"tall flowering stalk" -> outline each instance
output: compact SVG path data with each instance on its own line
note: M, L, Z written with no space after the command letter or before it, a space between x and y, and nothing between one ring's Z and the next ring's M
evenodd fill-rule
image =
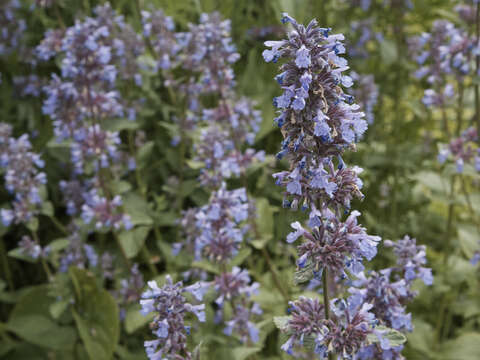
M310 209L307 227L297 221L291 224L294 231L287 236L287 242L292 243L303 237L303 242L297 247L299 256L295 280L300 283L314 279L323 283L323 305L316 300L302 297L290 304L291 316L286 319L277 319L277 324L290 338L281 348L289 354L295 354L298 348L313 342L312 350L321 358L333 358L334 354L341 358L350 359L363 348L374 342L379 342L382 350L388 351L392 345L386 337L390 330L374 329L378 321L372 311L373 305L363 297L351 296L347 299L337 298L330 301L331 283L341 284L348 277L361 274L364 269L363 259L371 260L377 253L376 247L381 238L367 234L365 229L357 221L359 211L354 211L343 221L343 214L349 212L352 198L363 198L361 191L362 183L358 176L361 171L358 167L348 167L341 158L345 150L352 150L367 128L367 123L351 95L346 94L342 89L352 87L353 79L343 73L348 69L347 62L341 55L345 52L342 34L330 34L330 29L318 27L315 19L305 27L287 14L283 14L282 22L291 24L292 29L285 40L264 42L268 49L262 53L267 62L285 59L276 78L283 92L273 102L279 114L275 121L280 128L284 138L278 158L286 158L290 165L288 170L273 175L277 184L285 188L284 197L284 206L295 210L300 207L304 210Z
M40 193L42 186L46 184L47 179L45 173L39 170L44 167L44 163L39 154L32 152L32 146L29 140L29 136L25 134L17 138L12 137L12 127L8 124L4 123L0 123L0 166L3 170L5 175L5 187L9 193L13 195L12 209L1 209L0 213L4 226L8 226L12 223L26 223L39 213L42 203L42 199Z
M230 190L226 188L226 180L232 177L244 177L247 169L254 161L263 161L264 151L258 152L252 149L244 149L244 144L252 145L261 120L260 112L255 110L253 102L237 95L235 88L235 76L232 66L239 57L230 35L230 20L222 20L219 13L201 14L199 25L189 24L189 32L178 34L178 40L181 47L180 56L181 67L192 72L192 76L184 83L179 85L180 91L186 95L191 124L192 118L199 135L194 138L193 147L195 154L194 160L203 164L199 179L203 185L212 190L209 202L202 207L185 212L182 221L186 236L185 242L176 244L175 251L183 247L194 255L195 260L205 259L220 267L220 273L211 282L204 281L198 291L204 292L211 287L217 295L216 304L218 308L215 320L225 322L224 333L229 336L237 335L243 343L257 342L259 338L259 331L253 321L256 316L262 313L260 307L250 299L250 295L258 293L259 284L251 281L248 271L237 267L231 268L230 262L249 237L251 229L250 223L254 220L254 206L247 196L246 187ZM216 100L214 107L206 107L201 98L206 95L215 96ZM189 271L186 275L207 278L208 274ZM231 307L232 313L229 319L225 317L225 304Z
M184 292L194 292L195 284L189 287L184 287L182 282L173 283L171 277L167 275L165 285L160 288L155 281L149 281L148 284L149 289L144 292L140 301L142 308L141 312L144 316L150 313L155 313L154 319L150 326L154 335L158 338L154 340L145 341L145 345L147 356L151 360L169 359L167 360L183 359L188 360L192 359L192 355L187 348L187 336L190 332L191 327L185 324L185 316L189 313L194 314L199 322L205 322L205 304L195 305L189 304L183 294Z
M64 142L70 149L71 169L71 179L60 183L63 192L68 214L73 216L79 213L85 225L96 229L117 232L122 229L128 230L133 227L130 216L123 210L121 196L113 189L112 180L116 180L135 168L135 161L122 148L122 143L119 132L106 129L105 122L121 118L125 118L131 121L135 120L138 107L138 99L130 99L123 90L126 86L141 85L140 69L136 58L145 51L142 39L125 20L123 16L117 14L108 3L95 8L94 16L75 21L74 25L67 28L47 31L44 39L36 49L37 60L44 61L57 57L60 63L60 75L53 74L49 83L43 88L46 95L43 105L43 112L51 118L57 142ZM122 247L119 246L128 268L131 267Z

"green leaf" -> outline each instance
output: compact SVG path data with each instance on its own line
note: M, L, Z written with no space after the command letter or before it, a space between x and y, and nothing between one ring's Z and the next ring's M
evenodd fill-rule
M53 216L54 214L54 208L51 202L50 201L46 201L42 203L41 214L48 216Z
M405 335L398 331L384 326L378 326L374 329L380 332L384 338L388 339L391 346L394 347L399 346L405 343L407 339L406 339ZM370 343L376 343L380 341L380 340L376 334L372 333L368 335L367 334L367 338Z
M157 226L172 226L176 224L176 219L177 221L178 216L176 213L172 212L161 212L155 217Z
M128 258L133 258L139 253L145 242L145 240L151 228L150 226L140 226L128 231L124 231L119 234L119 240Z
M202 342L200 342L194 349L192 353L192 360L201 360L201 350Z
M187 165L191 168L191 169L196 170L200 169L205 168L205 164L204 162L191 160L189 159L190 160L186 160Z
M61 326L55 322L50 313L50 306L55 303L55 299L48 296L48 287L44 285L35 287L24 293L12 312L8 322L6 326L8 330L13 332L21 338L33 344L55 350L66 350L73 349L73 346L76 341L76 333L73 327L67 326Z
M278 329L282 331L286 331L288 327L288 322L290 321L291 317L292 316L277 316L273 318L273 321L275 325Z
M25 261L32 263L37 263L38 259L35 259L30 256L26 255L23 248L17 248L13 249L8 252L8 256Z
M133 350L133 352L130 351L126 348L120 345L116 349L115 353L118 357L119 358L123 360L145 360L146 358L145 351L143 347L142 348Z
M144 317L140 312L141 306L138 304L134 304L127 309L125 319L125 329L128 334L130 334L143 327L147 324L153 320L154 314L150 313Z
M38 230L39 224L38 218L34 217L26 223L26 226L30 231L35 232Z
M61 238L54 240L48 244L51 252L57 252L66 248L67 248L70 243L70 240L66 238Z
M149 158L152 153L155 146L155 143L152 141L148 141L138 150L137 155L137 162L139 167L142 168L146 165L148 165Z
M258 347L252 347L240 346L242 347L237 347L232 349L232 356L233 360L244 360L248 358L250 356L260 351L262 349Z
M152 225L153 221L149 214L150 210L147 202L143 198L136 194L132 193L127 193L129 194L124 195L123 203L124 203L123 207L127 214L129 214L133 225Z
M60 317L67 309L70 303L69 299L59 301L55 302L50 305L50 314L51 314L53 318L58 320Z
M76 305L72 312L77 328L88 355L91 360L107 360L111 359L118 343L120 326L118 309L115 301L108 291L98 287L95 279L84 270L72 267L69 271L71 277L79 288L79 294L77 294Z
M264 198L258 198L255 202L257 212L256 225L260 238L252 241L251 243L256 249L260 249L264 248L269 241L273 238L274 230L274 208L270 206L268 200Z
M417 319L413 319L414 330L413 333L410 333L407 335L408 339L408 347L413 348L417 352L422 353L417 355L419 359L420 358L426 358L427 355L431 353L431 349L435 346L436 343L434 330L431 325L421 320Z
M380 51L383 62L387 65L389 65L395 62L398 58L397 50L394 42L390 40L386 39L385 39L379 43L380 45Z
M309 281L314 277L314 265L312 262L308 261L307 262L304 267L299 269L295 271L294 276L294 284L298 285Z
M439 354L439 358L443 360L449 360L453 359L458 360L467 360L480 359L480 334L471 332L469 333L465 333L461 335L457 338L453 340L446 342L443 344L441 353Z
M208 261L202 260L200 261L196 261L192 263L192 267L197 268L204 270L205 270L214 274L220 274L220 273L219 269L210 262Z
M231 262L231 266L238 266L242 264L251 254L252 250L250 249L252 248L246 247L240 250L237 255L233 258Z
M117 132L118 131L129 129L127 130L134 130L138 128L139 126L139 122L137 121L133 121L126 118L109 118L111 119L106 119L102 120L102 127L106 130L113 131Z
M424 186L431 190L447 194L449 187L448 182L438 174L434 172L430 171L422 171L411 177L416 180Z
M479 244L480 238L476 227L472 225L467 225L465 224L458 227L458 231L459 239L462 250L467 258L472 258L475 252L479 250Z

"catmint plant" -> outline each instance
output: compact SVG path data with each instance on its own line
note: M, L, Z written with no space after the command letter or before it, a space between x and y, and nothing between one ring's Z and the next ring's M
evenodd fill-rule
M371 260L376 254L379 237L368 235L365 228L358 224L359 211L352 211L346 219L342 221L342 214L349 212L352 198L363 198L361 181L357 176L362 169L347 167L342 158L343 151L355 148L355 142L361 138L367 127L367 123L351 95L344 93L341 87L350 88L354 80L343 72L348 69L347 62L341 55L345 53L344 36L330 34L330 29L318 27L314 19L305 28L286 13L281 20L284 24L291 24L292 28L285 40L264 42L268 49L262 53L267 62L285 59L276 78L283 94L273 99L279 115L274 121L281 129L284 138L281 151L277 155L278 159L287 158L290 169L273 175L277 184L285 188L284 206L295 210L299 207L310 212L307 228L298 221L291 224L294 231L287 236L287 242L291 243L303 238L301 244L297 246L298 253L296 282L301 283L314 279L323 281L323 305L316 299L302 297L295 302L291 302L291 316L277 319L277 326L290 337L281 349L291 354L306 348L311 350L320 358L331 358L335 355L343 359L352 359L362 348L378 342L382 350L390 350L391 346L385 336L390 330L374 329L378 321L371 310L373 305L365 299L354 296L344 299L340 297L329 300L329 281L342 286L343 279L363 273L363 259Z
M116 14L108 4L95 8L95 17L88 17L65 30L48 31L43 42L37 48L37 55L40 60L47 60L57 55L61 58L61 76L53 75L51 81L45 88L47 96L42 110L53 120L54 131L58 141L70 141L73 181L81 181L82 195L83 201L67 201L68 210L71 214L81 209L83 219L86 224L95 223L96 228L127 229L132 227L130 217L122 212L122 200L118 194L112 194L106 179L108 173L117 176L135 168L134 162L121 150L121 142L119 133L104 129L102 123L108 119L125 117L133 121L136 117L137 104L129 99L121 96L118 86L120 82L141 84L140 68L135 58L144 52L143 41L124 20L123 16ZM126 169L120 165L128 163Z
M39 213L42 203L41 189L46 183L47 179L45 173L39 170L44 167L44 163L39 154L32 152L32 147L27 133L17 138L12 137L12 127L8 124L4 123L0 123L0 167L3 169L5 178L5 189L14 197L11 209L1 208L1 216L4 226L8 226L11 224L26 223Z
M19 50L23 35L27 27L25 19L21 18L16 18L17 14L21 7L20 1L16 0L11 0L9 1L4 1L0 6L0 22L2 30L0 36L0 55L9 55L13 52Z
M352 94L361 107L361 108L365 113L365 118L370 126L374 121L374 111L377 104L379 93L378 87L376 83L373 75L362 75L352 72L351 77L356 83L354 87L352 87Z
M152 312L155 316L151 325L152 333L156 336L155 340L144 341L145 348L148 358L152 360L163 359L191 359L192 355L187 348L187 336L190 332L191 326L185 325L185 315L188 313L194 314L199 322L205 322L206 318L205 313L205 304L195 305L190 304L182 294L191 291L195 288L195 284L188 287L184 287L182 282L173 283L171 277L167 275L165 285L160 288L155 281L149 281L148 284L149 289L144 292L140 301L142 308L141 312L144 316Z
M457 173L463 173L465 164L469 164L473 165L476 171L480 171L480 150L477 144L477 130L474 126L467 129L457 138L452 139L447 147L441 148L437 157L439 163L443 164L450 159L454 161Z

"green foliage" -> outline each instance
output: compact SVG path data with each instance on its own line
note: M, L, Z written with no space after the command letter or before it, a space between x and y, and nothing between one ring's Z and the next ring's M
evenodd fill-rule
M117 345L119 339L120 325L118 310L116 302L109 292L98 287L94 278L86 272L76 268L70 268L69 272L75 289L75 305L72 309L72 314L80 337L91 360L96 359L111 359Z
M263 41L277 36L253 37L247 31L253 27L278 26L282 11L286 11L303 22L315 17L354 44L359 36L350 26L355 21L373 19L373 30L382 33L384 41L367 43L368 58L349 58L349 66L359 74L374 74L380 93L374 121L354 154L346 156L345 161L366 168L363 174L365 201L353 201L352 207L362 212L361 222L373 234L393 240L409 234L427 247L428 260L435 276L434 285L427 289L421 284L415 285L420 295L409 307L415 330L405 336L390 329L387 336L392 344L404 344L406 359L471 360L480 358L480 272L469 261L480 248L480 177L470 165L462 174L456 174L454 166L441 166L435 161L439 144L450 140L441 127L442 113L425 109L421 101L426 84L410 76L417 66L407 54L407 37L429 30L436 19L459 21L452 2L440 0L414 0L414 9L402 15L377 0L368 12L363 12L350 1L268 0L139 0L145 9L152 5L162 8L175 19L179 30L186 30L188 22L196 22L201 12L220 11L223 17L231 19L234 40L242 59L235 66L238 93L255 98L263 117L254 148L267 150L267 160L249 170L245 179L249 194L255 200L258 216L255 222L252 237L230 264L248 268L253 279L261 284L260 293L254 297L264 310L264 320L259 323L260 341L256 344L242 344L238 339L223 335L223 326L213 323L216 307L211 293L206 312L209 323L192 329L191 346L194 360L215 359L251 360L282 358L280 347L287 321L285 292L288 299L296 299L314 274L312 263L296 270L295 247L284 243L292 221L304 215L283 209L281 189L275 186L270 174L285 169L286 163L274 159L282 136L271 120L276 116L270 100L280 92L274 81L275 66L262 62ZM103 279L97 270L72 268L68 273L57 272L52 280L47 273L60 267L60 253L68 247L71 230L69 220L57 185L69 172L70 151L68 145L53 140L51 120L41 112L42 97L20 98L12 84L13 77L35 71L46 77L59 70L52 65L39 64L35 70L15 55L0 58L0 114L3 121L13 125L15 136L30 132L34 148L47 163L48 184L41 192L44 199L41 215L24 226L0 227L0 359L145 359L143 340L152 338L147 326L153 317L139 314L138 299L124 307L115 300L121 280L128 277L129 269L124 262L137 263L146 281L155 279L162 283L167 272L179 280L188 269L204 270L215 276L223 270L208 261L195 261L185 255L172 256L172 244L182 240L177 220L183 210L206 203L209 193L198 182L199 171L204 165L194 160L190 140L195 134L180 134L187 139L185 152L170 145L171 138L181 133L173 119L184 104L166 91L162 76L145 69L141 95L145 100L135 122L122 118L108 119L101 125L106 129L119 131L124 144L139 131L145 132L145 140L133 155L137 166L134 172L110 181L115 193L122 194L123 210L132 217L133 230L115 233L81 227L81 236L101 254L113 253L113 279ZM34 1L24 1L22 11L27 21L27 43L31 46L38 44L47 28L59 28L58 12L66 25L72 25L75 18L89 15L98 1L62 0L54 8L27 10ZM50 246L50 253L44 262L32 259L18 248L19 239L34 232L41 246ZM475 111L473 86L479 78L466 80L463 110L463 128L472 123ZM134 1L118 0L111 3L140 32L140 24ZM391 266L393 257L390 251L379 245L379 255L367 270ZM452 108L445 113L451 130L456 128L458 109ZM11 195L1 189L1 208L10 207ZM241 181L233 178L228 185L232 188L242 186ZM146 56L141 60L152 65L154 58ZM180 166L183 154L186 166Z

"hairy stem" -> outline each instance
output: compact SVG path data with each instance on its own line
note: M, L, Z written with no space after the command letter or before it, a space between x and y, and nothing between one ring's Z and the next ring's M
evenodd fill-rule
M480 145L480 87L479 89L480 84L476 80L474 90L475 88L475 114L477 129L477 140ZM480 39L480 3L476 3L476 43L478 43ZM480 55L476 55L475 61L476 63L476 74L478 74L480 67Z
M141 253L142 251L142 255L147 263L147 267L148 266L150 270L155 276L158 275L158 271L155 265L152 261L152 258L150 253L146 245L146 243L142 248Z
M53 275L48 265L48 264L43 256L43 254L41 254L40 257L40 261L43 268L47 277L49 283L50 282L51 282L53 278ZM31 233L34 240L36 244L40 245L40 242L38 236L36 232L32 230Z
M6 280L9 286L10 290L14 290L14 284L11 270L9 264L3 237L2 238L0 242L0 251L4 274L5 274Z
M52 222L57 228L60 231L65 235L69 235L69 233L64 225L54 216L51 216L49 217Z
M328 272L327 267L324 267L322 275L323 293L324 308L325 314L325 319L329 321L330 315L329 303L328 282ZM333 360L334 358L334 354L330 352L329 353L329 360Z

